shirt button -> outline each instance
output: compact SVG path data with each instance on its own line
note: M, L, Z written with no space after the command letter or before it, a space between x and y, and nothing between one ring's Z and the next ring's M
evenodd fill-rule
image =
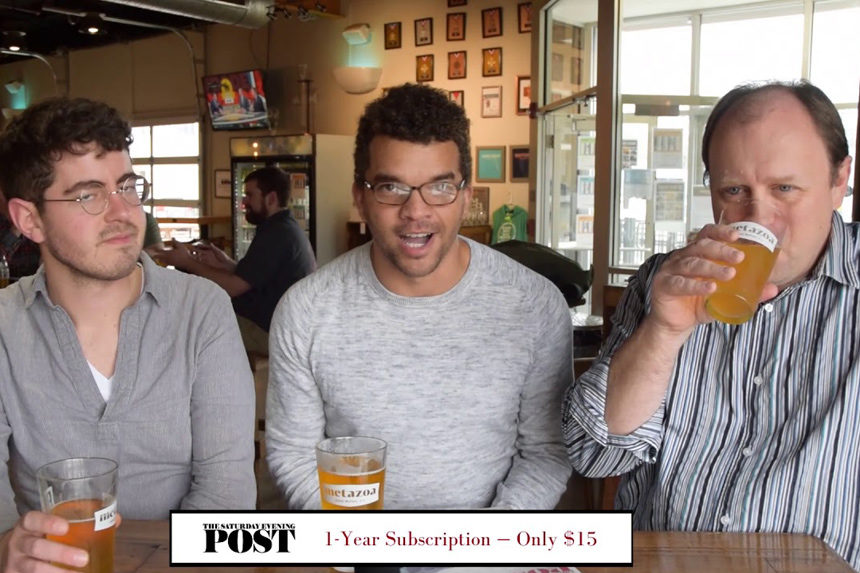
M773 311L773 304L769 303L766 303L763 308L764 308L765 311L769 313Z
M747 447L742 450L742 454L747 457L751 456L753 452L752 448Z
M759 386L762 384L763 380L761 376L755 376L753 379L753 383L758 386Z
M720 521L722 525L727 526L731 523L731 519L728 515L724 515L720 517Z

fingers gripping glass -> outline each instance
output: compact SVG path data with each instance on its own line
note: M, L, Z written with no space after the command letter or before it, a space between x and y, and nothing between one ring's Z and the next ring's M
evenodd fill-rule
M454 202L460 190L464 188L466 182L464 178L458 185L448 181L432 181L419 186L412 186L398 182L383 182L372 184L366 181L362 182L365 188L372 191L375 199L380 203L391 205L401 205L407 202L413 191L418 191L424 202L433 206L447 205Z
M128 205L134 207L139 206L148 198L150 186L147 180L139 175L124 180L117 189L110 191L103 185L95 184L80 191L78 197L65 199L41 199L45 202L78 202L84 211L92 215L97 215L103 212L107 207L112 194L119 195Z

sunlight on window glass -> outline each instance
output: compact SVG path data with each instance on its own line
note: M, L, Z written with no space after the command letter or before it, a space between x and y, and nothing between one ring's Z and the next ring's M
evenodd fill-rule
M686 95L690 93L691 47L691 26L676 26L659 28L622 31L620 42L620 88L622 93L633 94L655 94Z
M739 84L752 81L773 80L793 80L801 77L803 19L802 14L707 23L702 24L700 83L700 95L720 96Z
M145 163L142 163L133 165L133 170L135 174L142 176L148 180L146 181L152 181L152 171L151 164Z
M857 32L860 28L860 7L833 10L815 9L814 18L810 80L819 87L835 102L853 102L857 100L860 77L860 43L857 38Z
M132 133L133 141L130 147L130 154L131 158L149 157L151 152L150 129L150 126L142 126L140 127L132 127Z
M190 157L199 155L199 138L198 134L199 124L196 122L192 123L153 126L153 157Z
M856 108L849 110L840 110L840 114L845 130L849 146L849 155L853 158L850 175L848 181L849 186L854 186L855 171L857 167L857 153L855 147L857 134L858 114ZM852 216L853 196L847 196L838 210L845 221L852 221Z
M156 202L171 199L199 201L199 169L197 164L160 165L156 163L153 167L153 195Z

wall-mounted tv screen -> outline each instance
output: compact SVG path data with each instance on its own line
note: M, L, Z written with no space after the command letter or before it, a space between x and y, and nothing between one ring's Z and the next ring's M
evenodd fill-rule
M269 127L267 102L262 73L259 69L246 71L203 76L203 86L213 130L229 130L263 128Z

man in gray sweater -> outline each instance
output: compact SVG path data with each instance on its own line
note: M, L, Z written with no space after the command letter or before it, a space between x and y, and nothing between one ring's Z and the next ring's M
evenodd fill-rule
M314 445L324 437L356 435L379 437L388 443L384 505L388 509L437 509L474 508L553 509L564 490L570 471L560 433L560 399L572 376L572 337L569 310L554 284L494 250L457 235L472 195L468 121L462 109L439 90L407 83L369 105L359 123L355 152L354 200L374 240L349 252L292 287L278 305L271 326L269 394L267 404L267 454L269 466L290 508L320 508Z
M43 263L38 272L0 291L0 531L10 530L0 540L0 567L5 572L51 570L50 564L80 567L87 563L87 551L45 539L45 534L62 535L70 528L67 519L41 512L34 472L46 463L69 457L106 457L118 462L117 508L120 514L130 519L166 519L171 509L253 509L256 490L253 468L254 395L251 374L228 297L218 286L204 279L161 268L141 252L145 220L141 205L148 195L148 183L133 170L129 152L131 129L114 108L94 100L57 98L34 105L14 120L0 136L0 188L8 199L10 217L25 236L39 244Z

